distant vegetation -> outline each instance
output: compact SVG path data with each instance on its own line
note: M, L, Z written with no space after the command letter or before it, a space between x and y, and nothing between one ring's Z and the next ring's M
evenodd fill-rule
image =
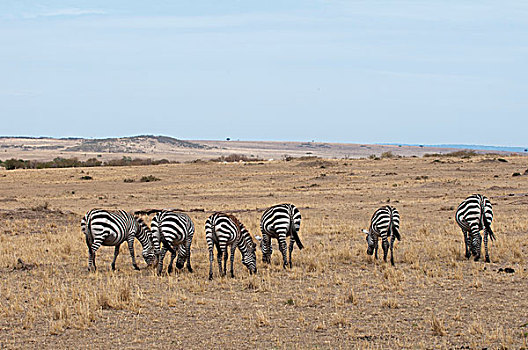
M430 154L424 154L423 158L424 157L453 157L466 158L470 158L479 155L478 153L472 150L458 150L460 151L456 151L448 153L442 154L438 153Z
M124 156L123 158L111 160L105 162L92 158L82 161L77 158L69 158L69 159L58 157L50 161L40 161L32 160L14 159L14 158L3 161L0 160L0 165L8 170L19 169L35 169L58 168L85 167L112 166L129 166L152 165L166 164L171 163L169 160L165 159L158 160L134 158Z
M245 155L239 154L231 154L227 156L221 156L217 158L211 160L211 161L216 162L248 162L263 161L263 159L252 156L249 157Z

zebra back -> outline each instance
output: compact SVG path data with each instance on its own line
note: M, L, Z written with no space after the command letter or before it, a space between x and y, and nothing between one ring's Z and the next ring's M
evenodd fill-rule
M489 200L486 196L479 194L473 194L466 198L458 207L455 214L455 219L462 230L467 231L471 231L471 226L478 225L478 230L484 229L489 233L490 239L494 240L495 236L490 226L493 219L493 214L491 202Z
M260 223L261 231L272 237L277 238L277 228L281 227L283 228L287 228L287 236L291 236L295 241L300 250L304 248L304 247L298 235L298 232L300 228L301 219L301 215L298 209L292 204L278 204L267 209L263 214Z
M195 231L193 222L187 214L166 210L158 211L152 220L151 225L154 246L158 252L160 249L160 241L163 246L172 253L175 254L173 247L173 243L181 243L187 240L192 240Z
M394 235L395 239L401 240L401 236L399 231L400 219L399 213L395 207L389 206L387 205L376 210L371 219L370 232L372 232L379 236L389 236Z

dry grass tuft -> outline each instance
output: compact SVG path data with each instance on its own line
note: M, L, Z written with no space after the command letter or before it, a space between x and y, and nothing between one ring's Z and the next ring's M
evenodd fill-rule
M433 335L438 336L444 336L447 334L443 321L439 319L433 314L432 317L431 322L431 326L433 333Z

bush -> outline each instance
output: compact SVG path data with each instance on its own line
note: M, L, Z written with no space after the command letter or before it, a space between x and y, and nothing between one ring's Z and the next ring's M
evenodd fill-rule
M147 175L149 176L143 176L140 180L140 182L149 182L160 181L161 179L156 177L152 175Z
M382 159L388 159L397 157L390 151L385 151L387 152L383 152L380 157Z
M211 161L216 162L247 162L258 161L262 161L262 159L254 157L249 157L245 155L239 154L231 154L227 156L221 156L217 158L211 160Z
M423 158L424 157L454 157L465 158L465 159L473 157L478 155L478 153L472 150L458 150L460 151L456 151L444 154L434 153L436 154L424 154Z

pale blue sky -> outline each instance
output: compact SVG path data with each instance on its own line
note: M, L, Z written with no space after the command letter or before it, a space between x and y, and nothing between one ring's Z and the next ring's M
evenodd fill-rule
M336 1L328 0L284 1L228 1L40 0L1 0L0 7L0 135L108 137L141 134L163 134L184 139L309 140L336 142L456 143L523 146L528 144L528 1Z

